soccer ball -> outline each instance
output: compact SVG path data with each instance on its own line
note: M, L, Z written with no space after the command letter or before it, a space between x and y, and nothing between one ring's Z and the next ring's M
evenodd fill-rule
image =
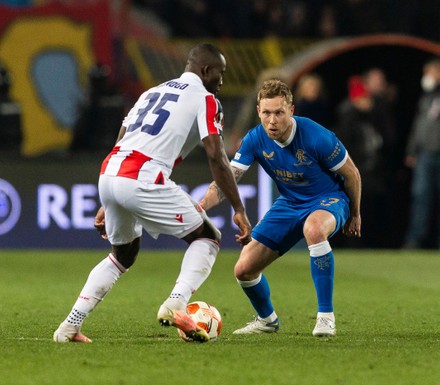
M203 328L208 334L210 338L209 342L210 341L215 341L219 335L221 331L222 327L222 319L220 314L217 308L203 301L197 301L187 304L186 310L188 314L200 328ZM188 338L185 333L178 329L179 335L184 341L188 342L192 342L192 339Z

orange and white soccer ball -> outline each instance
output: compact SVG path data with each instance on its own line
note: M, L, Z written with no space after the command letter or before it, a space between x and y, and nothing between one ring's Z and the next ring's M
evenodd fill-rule
M188 304L186 309L188 314L200 328L204 329L208 334L210 338L209 342L210 341L215 341L218 337L221 332L222 326L222 318L217 308L210 304L206 302L202 301L197 301ZM193 342L179 329L178 328L179 335L184 341L189 342Z

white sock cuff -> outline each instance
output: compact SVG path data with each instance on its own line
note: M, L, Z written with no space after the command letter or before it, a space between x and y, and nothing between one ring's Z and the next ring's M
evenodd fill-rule
M112 253L109 253L108 258L113 264L120 272L120 273L124 273L129 270L123 266L116 258Z
M245 288L254 286L258 284L261 280L262 276L262 273L260 273L258 277L256 279L249 281L242 281L237 279L237 281L241 287Z
M278 317L274 310L268 317L262 318L264 321L271 323L269 322L275 322Z
M332 250L330 245L328 241L324 241L319 243L311 245L308 247L310 252L310 256L313 257L317 257L325 255L331 252Z
M317 314L317 318L322 317L331 319L334 323L335 321L335 317L333 312L318 312Z
M208 238L201 238L194 240L193 243L196 242L202 242L206 243L218 253L220 249L220 244L216 241L212 239Z

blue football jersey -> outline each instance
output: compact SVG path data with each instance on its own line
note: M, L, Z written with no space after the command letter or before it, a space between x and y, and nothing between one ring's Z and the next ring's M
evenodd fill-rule
M335 193L344 194L342 179L334 172L344 164L348 156L345 147L335 134L312 120L304 117L293 116L293 131L288 141L282 144L269 138L261 124L250 130L245 136L240 147L231 163L232 166L242 169L247 170L253 162L257 161L274 181L280 194L295 203L304 204L314 201L321 196Z

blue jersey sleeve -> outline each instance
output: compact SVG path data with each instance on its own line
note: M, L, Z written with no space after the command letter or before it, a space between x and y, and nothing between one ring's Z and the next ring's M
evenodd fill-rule
M255 155L253 150L252 139L252 130L245 135L243 139L240 147L231 161L231 165L240 169L247 170L252 164L255 160Z
M334 171L341 167L345 162L348 155L346 149L341 141L337 137L334 133L326 129L324 129L316 143L317 156L321 164L322 164L328 169Z

